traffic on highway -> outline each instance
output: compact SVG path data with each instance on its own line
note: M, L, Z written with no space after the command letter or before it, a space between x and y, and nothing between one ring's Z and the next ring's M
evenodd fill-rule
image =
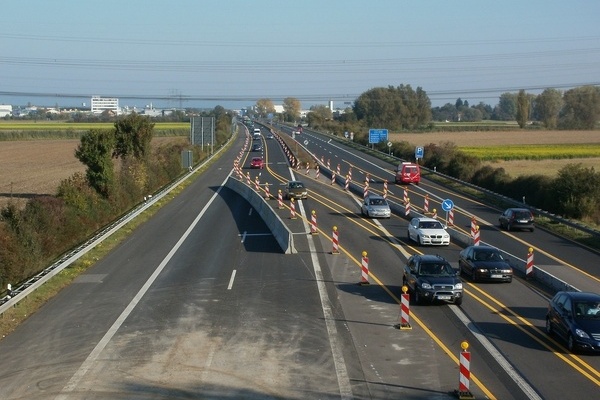
M85 398L143 399L152 398L371 399L407 398L416 399L553 399L594 397L600 386L600 329L589 328L600 320L588 298L581 305L587 316L575 315L580 306L567 309L568 296L553 296L562 289L600 293L600 254L540 228L518 230L499 227L502 210L429 179L432 172L420 169L418 183L395 182L401 160L387 161L319 132L257 122L250 132L241 122L227 149L207 166L190 172L190 184L157 209L153 217L131 232L130 236L0 342L0 397L7 399L34 398L72 399ZM569 341L569 334L585 335L589 338ZM533 275L527 272L533 257Z
M445 353L451 364L450 381L439 385L442 392L449 392L459 366L460 343L466 340L472 353L472 372L480 383L472 384L479 397L498 398L554 398L590 395L598 390L600 374L597 354L600 350L600 330L591 331L597 346L586 351L569 351L561 337L547 332L546 323L550 299L556 290L524 272L528 257L534 248L536 274L546 273L583 292L600 292L598 253L539 229L509 230L501 218L504 211L452 191L423 177L419 185L393 184L397 170L388 162L355 150L328 136L305 129L298 143L313 157L308 165L299 165L289 171L304 180L312 195L303 203L305 223L310 227L312 216L317 215L320 233L319 238L324 254L332 244L332 231L335 227L342 253L348 257L349 271L338 271L339 257L329 257L328 263L340 288L359 280L364 269L360 254L368 253L369 278L388 298L383 304L392 303L387 321L378 321L393 327L393 317L398 315L401 302L403 271L410 257L417 255L433 255L449 262L462 277L464 296L460 308L445 299L423 305L419 298L425 291L409 290L411 301L410 316L415 327L411 332L395 332L394 339L387 342L389 353L365 355L365 364L377 365L392 354L393 343L400 343L396 361L408 364L406 371L412 371L410 379L403 380L403 367L397 366L398 385L415 385L417 366L422 365L426 376L428 354L418 341L428 338L436 353ZM477 223L479 245L490 247L505 261L504 269L498 269L499 283L494 279L482 279L472 271L467 274L459 266L460 251L473 244L472 221ZM452 232L451 244L446 248L424 243L410 224L415 217L419 221L437 220ZM393 211L391 220L372 220L365 217L360 205L367 195L385 196ZM288 167L280 158L278 147L269 146L269 174L261 175L261 181L275 188L285 180ZM352 292L369 303L374 289L357 286ZM275 129L279 135L293 137L292 128L278 125ZM273 207L285 221L288 206L282 208ZM353 314L354 308L342 301L343 311ZM365 330L363 325L349 323L349 329ZM449 198L453 208L446 210L445 203ZM370 334L357 332L353 337L364 337ZM376 346L386 346L375 339ZM414 357L406 357L414 351Z

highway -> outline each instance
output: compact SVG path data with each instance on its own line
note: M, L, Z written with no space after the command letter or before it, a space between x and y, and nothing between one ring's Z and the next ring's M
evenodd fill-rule
M132 399L171 398L322 399L457 398L460 344L467 340L471 354L471 391L475 398L518 399L552 399L593 397L600 385L600 359L595 355L573 354L543 332L548 297L537 285L520 277L507 284L465 283L466 297L461 307L450 305L411 305L411 330L398 330L402 268L409 254L435 252L456 265L460 246L453 243L447 248L427 248L407 241L402 197L404 188L390 183L389 194L394 213L390 220L371 220L360 217L360 197L330 179L323 166L318 180L314 169L291 170L278 140L263 138L265 169L249 169L250 141L241 133L232 147L175 199L157 211L155 216L132 233L129 239L97 263L0 343L0 399L72 399L91 398ZM523 259L529 246L535 249L537 266L562 270L578 289L598 291L599 255L546 232L502 232L494 226L499 211L428 182L408 188L414 201L428 193L432 202L452 197L457 209L455 227L468 232L471 216L476 215L485 241ZM266 200L293 233L296 254L284 254L269 229L246 200L224 186L236 159L253 184L258 176L261 195L267 181L272 195L289 179L299 178L309 186L309 199L296 202L297 217L292 219L288 200L280 210L277 199ZM369 173L371 190L381 192L383 179L392 180L391 166L307 130L299 138L314 155L346 171L352 166L354 183L360 183ZM361 285L361 252L369 254L369 285ZM332 254L332 226L338 229L341 254ZM315 211L319 234L312 234L307 218Z

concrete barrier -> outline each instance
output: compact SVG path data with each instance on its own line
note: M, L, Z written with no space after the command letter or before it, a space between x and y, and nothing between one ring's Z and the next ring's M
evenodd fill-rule
M253 189L230 175L224 186L234 191L247 200L250 204L258 213L271 231L280 246L285 254L297 253L293 241L293 234L273 209L263 197Z

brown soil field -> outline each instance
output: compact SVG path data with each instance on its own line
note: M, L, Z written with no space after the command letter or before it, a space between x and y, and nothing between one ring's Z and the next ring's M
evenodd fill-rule
M77 172L85 173L85 167L74 155L76 149L80 142L78 139L72 140L51 140L0 141L0 208L6 206L11 200L20 207L24 206L28 199L41 195L54 195L61 181L68 178ZM168 138L158 137L153 139L152 144L159 144L169 140L178 140L178 138Z

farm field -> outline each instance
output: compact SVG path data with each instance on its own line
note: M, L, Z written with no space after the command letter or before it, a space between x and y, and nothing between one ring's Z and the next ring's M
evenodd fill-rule
M446 132L389 134L390 140L395 141L405 141L415 146L423 146L433 143L438 145L447 142L452 142L459 148L464 148L467 153L477 153L477 147L482 148L481 153L485 152L484 148L505 148L505 151L511 148L522 146L532 152L552 152L556 153L553 158L543 159L518 159L506 160L500 159L483 161L495 168L504 168L507 173L515 177L523 175L541 174L548 176L555 176L558 170L568 164L581 163L584 167L600 169L600 131L516 131ZM592 149L583 157L577 157L576 153L586 148ZM571 148L574 154L568 153ZM562 152L563 158L559 158Z
M60 182L77 172L85 172L85 167L75 158L74 153L79 143L79 139L45 139L41 140L0 141L0 207L4 206L11 200L22 206L31 197L44 194L54 194ZM600 131L525 131L503 132L486 131L481 132L416 133L400 134L390 134L390 141L406 141L416 146L421 146L433 143L453 142L459 147L471 148L497 146L532 145L589 144L596 149L600 144ZM541 174L552 176L565 165L580 162L586 167L600 168L600 154L596 157L551 159L537 160L498 160L485 162L496 168L501 167L514 177L526 174ZM159 144L163 141L182 139L179 137L155 137L152 143Z
M61 181L68 178L77 172L85 173L85 167L75 156L75 151L80 142L78 139L46 139L42 140L6 141L0 141L0 207L6 206L10 200L22 207L30 197L47 194L54 195ZM180 140L186 140L179 137L155 137L151 143L158 145L167 141Z

